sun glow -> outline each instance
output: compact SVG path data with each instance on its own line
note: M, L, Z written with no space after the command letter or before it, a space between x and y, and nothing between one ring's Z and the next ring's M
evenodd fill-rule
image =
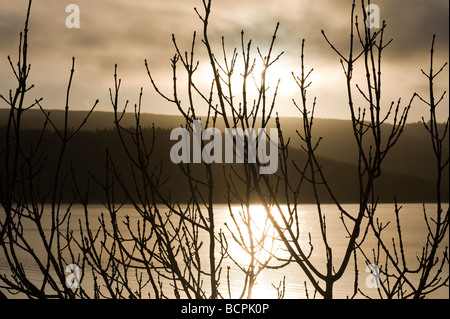
M263 92L262 88L265 87L265 91L266 103L272 104L275 94L277 99L281 97L290 99L297 95L299 88L292 74L293 71L298 76L297 68L277 61L265 70L263 62L259 59L255 60L251 73L244 79L244 62L237 58L232 74L228 76L225 66L218 67L221 85L223 93L230 102L230 95L236 107L244 102L244 80L245 82L245 94L246 102L251 105L258 101ZM206 89L210 89L214 78L211 65L205 61L205 63L200 63L198 68L193 79ZM316 82L319 80L313 71L308 77L308 81ZM204 94L204 96L209 96L209 94Z
M240 206L232 206L225 223L229 231L227 238L233 238L228 240L229 259L242 270L241 274L249 281L252 274L254 280L251 292L251 298L277 298L277 293L273 285L279 285L280 280L279 276L270 275L271 270L266 268L267 264L273 266L280 263L279 258L286 258L285 251L276 230L268 216L266 209L263 205L251 205L249 208ZM273 216L277 223L281 225L280 215L276 207L270 207L270 214ZM268 271L261 271L264 269Z
M263 205L250 205L249 213L245 207L236 206L231 209L229 218L226 224L232 234L233 239L233 243L229 242L232 247L233 257L236 262L251 268L253 266L255 273L273 258L279 248L280 244L274 228Z

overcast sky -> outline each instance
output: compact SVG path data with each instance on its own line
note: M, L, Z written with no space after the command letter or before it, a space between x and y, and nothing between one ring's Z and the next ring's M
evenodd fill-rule
M175 106L168 104L154 92L145 70L144 60L148 58L155 78L162 91L170 94L172 86L170 60L174 53L171 35L174 33L182 51L189 50L193 31L201 31L202 25L195 12L194 7L203 13L201 0L74 0L70 1L52 0L34 0L31 11L29 60L32 65L30 80L37 87L30 92L32 99L42 97L47 109L63 109L72 56L76 57L76 68L72 91L72 109L88 109L96 99L100 99L98 110L111 111L108 89L113 86L114 64L118 63L118 72L122 80L122 101L137 102L140 86L144 88L143 111L150 113L178 114ZM223 34L230 55L234 46L239 46L241 29L245 31L245 38L266 52L277 22L280 26L274 53L285 52L268 75L270 84L281 78L280 90L277 110L280 115L297 115L290 99L298 97L290 71L299 72L301 40L306 39L305 59L307 68L315 68L312 77L313 83L308 93L310 98L317 97L316 116L324 118L349 118L344 77L338 58L325 42L321 34L322 28L339 49L347 50L351 0L214 0L210 20L210 38L217 56L221 58L220 43ZM419 69L429 70L429 51L433 33L437 34L436 51L436 69L449 59L449 0L378 0L371 2L379 6L381 18L387 22L386 40L393 38L392 44L385 50L383 70L383 92L385 105L399 98L406 104L414 92L426 94L427 82ZM0 5L0 92L5 96L13 85L14 76L9 67L7 55L16 58L20 32L23 27L28 0L1 0ZM195 78L202 88L208 83L208 65L201 42L197 41L197 58L201 64ZM80 29L66 28L66 6L73 3L80 7ZM410 114L410 121L417 121L428 113L426 107L417 99ZM449 88L447 67L436 84L436 95ZM448 97L441 107L441 120L448 116ZM362 12L358 6L358 16Z

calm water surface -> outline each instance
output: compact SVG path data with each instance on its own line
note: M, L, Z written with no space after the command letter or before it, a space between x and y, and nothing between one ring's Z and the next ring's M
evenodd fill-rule
M309 282L298 264L293 263L281 269L266 269L258 276L252 297L257 298L277 298L277 292L273 285L278 286L285 277L285 298L306 298L305 281ZM400 215L407 262L411 265L417 265L417 258L426 242L426 225L424 221L422 204L406 204L402 207ZM309 253L310 241L314 248L311 254L310 260L319 270L325 271L325 257L318 219L317 209L315 205L300 205L299 213L300 244ZM327 224L327 236L333 252L334 265L339 266L345 252L348 239L337 209L332 205L322 205ZM237 262L244 264L248 263L248 255L234 242L225 225L235 231L235 226L226 205L216 205L215 212L215 221L217 230L222 229L227 236L230 250ZM223 282L220 288L224 297L229 298L226 280L226 273L227 265L231 267L230 273L232 298L238 298L243 285L244 274L234 264L231 260L224 260ZM355 266L352 258L343 277L335 286L334 298L345 298L352 295L355 279ZM358 285L366 293L372 296L377 297L376 289L367 289L366 282L374 278L366 270L366 264L363 258L358 258ZM255 223L253 227L255 234L259 235L266 224L264 210L256 205L251 207L251 216ZM394 204L380 204L377 210L377 215L382 222L395 221ZM90 205L89 210L89 217L91 221L96 221L102 212L108 215L106 209L101 205ZM266 250L276 251L279 256L287 255L278 242L272 243L271 238L266 238L264 245ZM131 206L125 206L120 210L123 215L129 215L133 226L141 219ZM26 224L24 230L27 237L32 242L39 242L38 232L32 226ZM72 215L71 219L74 226L78 224L74 221L84 217L84 212L81 206L72 206L71 211ZM377 247L373 236L368 236L364 243L365 251L371 256L372 248ZM396 228L394 222L385 231L385 237L388 243L392 244L391 237L396 237ZM38 271L30 258L24 260L24 267L29 270L31 275L40 276ZM449 298L449 288L443 288L431 296L435 298ZM0 251L0 270L3 274L9 272L3 253ZM354 204L344 205L346 211L356 213L358 206ZM270 255L262 250L258 257L260 261L266 260ZM239 220L240 207L233 207L234 216ZM436 205L428 204L424 205L431 214ZM207 234L200 234L202 240L207 244L209 240ZM311 284L307 284L309 295L313 296L313 290ZM443 275L448 276L449 269L447 264ZM205 257L204 263L207 270L208 261ZM444 243L448 243L448 235ZM272 262L272 266L280 263ZM443 206L447 209L448 203ZM2 219L4 213L0 212Z

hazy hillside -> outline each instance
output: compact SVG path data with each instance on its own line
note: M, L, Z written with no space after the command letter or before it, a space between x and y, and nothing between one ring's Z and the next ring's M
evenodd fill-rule
M404 133L383 164L384 170L398 174L414 176L433 181L435 174L435 166L429 137L422 123L412 123L405 126ZM355 165L357 160L357 150L352 133L351 124L349 120L321 119L316 119L313 129L313 134L317 137L323 137L321 145L317 150L318 155L340 162ZM183 124L183 119L179 116L148 114L143 113L141 117L141 125L150 127L154 123L157 128L170 129ZM94 112L84 128L87 132L112 128L114 120L113 112ZM284 135L291 137L290 147L300 148L301 141L296 134L296 130L301 130L301 118L280 118ZM40 128L45 118L40 110L29 110L23 120L23 127L31 128ZM70 126L77 126L85 116L86 111L71 111L70 118ZM54 122L62 124L64 120L64 112L60 110L51 110L51 116ZM124 125L133 126L134 120L133 114L126 114L123 120ZM6 123L8 111L0 108L0 126ZM391 127L388 123L385 127L385 137ZM447 136L445 151L448 155L448 134ZM448 177L444 180L448 188ZM448 176L448 168L445 175Z
M66 155L65 167L74 164L76 180L83 193L89 186L89 201L94 202L101 201L105 196L103 189L94 179L103 182L105 178L105 158L107 148L123 178L129 186L128 191L136 195L136 188L133 183L131 165L126 157L115 130L98 128L94 130L86 130L81 132L70 142ZM400 202L434 202L434 186L433 182L417 177L386 171L376 185L381 201L386 202L392 202L395 195ZM162 167L162 177L168 181L160 188L163 192L171 194L173 198L182 201L187 200L189 196L187 180L177 165L172 163L169 158L170 147L175 143L169 140L170 129L156 129L156 142L151 167ZM341 202L354 202L358 200L358 193L356 167L347 163L321 158L321 162L328 177L329 182L335 190L336 196ZM40 179L36 181L36 187L42 196L48 192L50 187L60 144L57 136L51 129L45 133L45 140L41 148L43 171ZM213 170L215 178L215 188L214 199L218 202L224 202L226 190L223 173L222 164L213 164ZM22 140L24 147L28 150L28 145L35 144L40 133L35 129L27 129L22 132ZM290 149L290 157L300 168L305 161L305 152L295 149ZM311 186L305 185L301 193L301 202L312 202L314 199ZM65 199L70 200L73 195L73 180L66 169L67 177ZM194 175L204 179L204 169L202 164L191 165ZM120 187L115 187L115 193L117 200L121 201L124 197ZM152 140L152 132L149 128L145 133L147 142ZM330 199L322 191L321 196L321 202L326 202ZM231 173L230 164L226 164L227 173ZM234 167L238 172L241 166L234 163ZM102 114L94 114L91 124L95 118ZM240 185L237 181L237 186L244 190L244 185ZM100 116L105 122L105 117ZM166 121L169 117L163 117ZM0 127L1 132L5 129Z

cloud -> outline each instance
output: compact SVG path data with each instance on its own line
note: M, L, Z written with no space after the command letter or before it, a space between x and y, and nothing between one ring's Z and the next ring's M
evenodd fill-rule
M182 51L190 49L193 30L197 31L197 57L202 64L207 64L201 42L202 36L202 24L193 8L203 15L202 0L136 0L132 1L118 0L77 1L81 11L81 29L66 29L65 22L67 15L65 8L72 1L48 0L33 1L30 25L30 60L32 64L32 79L37 85L35 95L45 95L49 105L57 105L64 95L72 56L76 57L77 64L73 98L77 107L87 108L97 97L101 98L101 109L110 110L108 103L108 89L113 83L114 64L118 62L120 75L123 79L123 98L135 98L140 86L144 86L146 92L152 91L144 66L144 59L149 59L156 78L160 80L161 86L169 92L171 88L170 59L174 53L172 34L176 35L177 43ZM263 52L267 49L277 22L281 22L275 48L276 53L285 52L279 63L285 68L298 69L301 39L306 38L306 64L316 69L319 100L323 102L322 116L343 117L335 108L329 108L329 104L337 100L345 102L345 97L331 81L343 78L337 55L327 45L320 31L324 30L331 41L345 53L348 49L349 19L352 1L319 0L315 1L301 0L213 0L213 9L209 26L209 37L219 58L221 37L225 36L230 52L236 45L240 50L240 32L245 29L245 40L252 39L254 47L259 46ZM436 56L439 62L448 61L449 35L449 2L444 0L432 0L425 2L421 0L400 1L379 0L371 2L379 5L381 18L387 21L386 39L394 39L384 56L386 74L394 78L393 82L386 81L387 93L397 93L405 98L425 81L420 76L420 68L426 68L432 33L437 33ZM0 89L3 94L12 85L14 78L8 69L7 55L17 55L18 35L23 27L27 1L5 0L0 3L0 69L2 73ZM151 111L167 113L167 107L159 107L162 102L155 94L146 93L148 102L154 105ZM448 90L448 81L438 87ZM359 17L362 10L358 4Z

